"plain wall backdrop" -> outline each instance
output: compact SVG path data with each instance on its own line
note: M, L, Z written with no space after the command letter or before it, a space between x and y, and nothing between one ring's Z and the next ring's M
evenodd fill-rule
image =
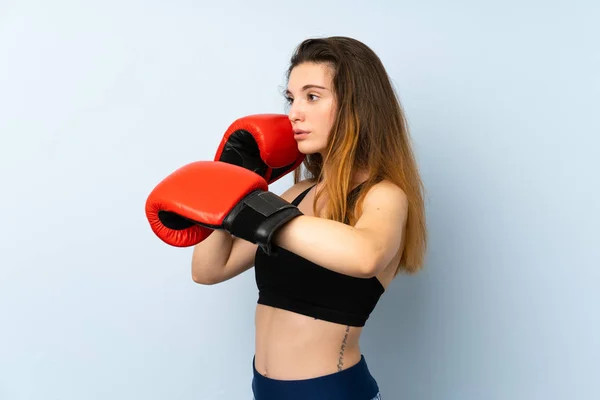
M143 213L146 196L161 179L185 163L212 158L223 133L234 119L254 113L286 112L280 90L285 86L284 73L294 47L305 38L345 34L371 45L384 62L408 116L415 149L426 188L430 245L426 267L418 276L401 276L393 283L367 324L361 346L385 399L436 400L591 400L600 398L600 150L600 3L592 1L315 1L227 1L221 2L114 0L90 2L0 1L0 222L0 400L168 400L250 399L256 293L253 270L225 283L207 288L191 281L191 249L170 248L153 235ZM293 182L290 175L271 187L278 195Z

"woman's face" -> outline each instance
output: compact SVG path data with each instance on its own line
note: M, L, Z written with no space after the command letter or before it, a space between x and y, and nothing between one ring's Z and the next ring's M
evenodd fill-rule
M325 64L304 63L297 66L291 71L286 94L290 108L288 115L295 133L295 138L298 144L299 151L305 154L324 153L327 147L328 138L335 118L336 103L332 85L332 68Z

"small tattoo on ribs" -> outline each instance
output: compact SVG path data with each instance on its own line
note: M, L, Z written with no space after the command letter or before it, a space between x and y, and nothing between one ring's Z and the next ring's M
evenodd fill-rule
M338 371L341 371L343 367L343 361L344 353L347 342L348 335L350 330L350 326L347 326L340 350L339 354L338 363L337 365Z

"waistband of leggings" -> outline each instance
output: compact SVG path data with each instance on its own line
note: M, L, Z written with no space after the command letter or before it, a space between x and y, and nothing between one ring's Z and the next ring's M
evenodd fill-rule
M265 377L258 372L255 367L255 357L253 357L252 364L254 372L252 386L255 400L304 400L308 399L315 400L323 399L334 400L371 400L378 394L379 390L377 383L369 371L364 355L361 355L360 361L349 368L338 372L314 378L295 380L279 380Z

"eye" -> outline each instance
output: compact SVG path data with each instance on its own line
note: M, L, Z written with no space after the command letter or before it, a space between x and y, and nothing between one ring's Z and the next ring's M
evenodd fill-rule
M308 96L310 101L315 101L319 98L318 96L313 94L309 94Z
M291 104L293 101L293 99L287 96L285 96L285 99L286 103Z

